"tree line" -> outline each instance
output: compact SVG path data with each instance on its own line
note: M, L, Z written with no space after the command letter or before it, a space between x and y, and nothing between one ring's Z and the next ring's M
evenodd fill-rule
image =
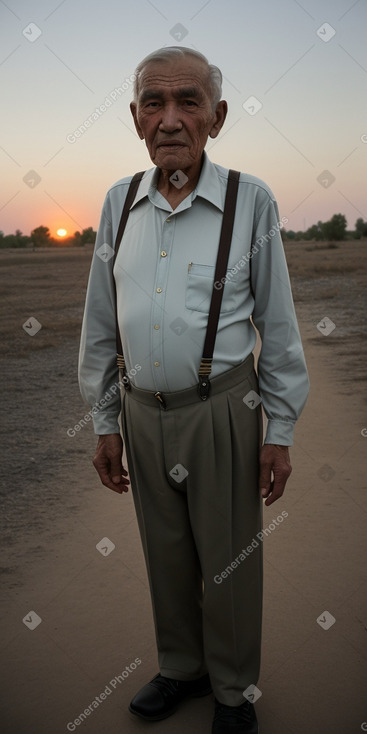
M57 239L52 237L49 228L42 225L33 230L29 236L22 234L21 230L16 230L15 234L4 235L0 230L0 248L29 248L70 246L77 247L95 243L96 231L91 227L76 232L71 236ZM347 221L345 216L339 213L333 215L329 221L323 222L318 222L305 231L281 230L283 240L290 241L312 240L317 241L340 241L348 239L360 239L367 236L367 223L361 218L356 219L355 230L347 230Z
M31 248L35 249L41 247L47 247L74 246L78 247L95 243L96 236L97 232L91 227L82 230L81 232L77 231L71 236L66 236L62 238L56 238L52 237L49 228L42 225L32 230L29 236L22 234L21 230L16 230L15 234L4 235L0 230L0 247L4 248L8 247L19 248Z
M361 218L356 219L355 230L347 230L347 221L345 215L340 214L334 214L330 220L325 222L320 221L309 228L305 231L282 230L282 236L284 240L298 241L303 240L326 241L340 241L348 239L360 239L367 236L367 223Z

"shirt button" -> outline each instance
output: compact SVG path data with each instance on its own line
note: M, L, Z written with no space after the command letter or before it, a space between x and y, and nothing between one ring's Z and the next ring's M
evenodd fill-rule
M171 222L171 220L172 219L168 218L167 217L166 222Z
M160 367L160 364L157 360L155 363L154 361L154 366L158 367L159 365Z
M156 291L157 293L161 293L162 292L162 288L157 288Z
M162 250L160 254L161 254L161 257L166 257L167 255L166 251Z
M161 327L157 324L155 324L154 327L155 330L159 330L160 328Z

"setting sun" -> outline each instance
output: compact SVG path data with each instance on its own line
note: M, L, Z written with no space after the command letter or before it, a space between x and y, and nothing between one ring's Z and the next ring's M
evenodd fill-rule
M57 230L57 235L60 237L65 237L67 234L67 230L63 228L61 228Z

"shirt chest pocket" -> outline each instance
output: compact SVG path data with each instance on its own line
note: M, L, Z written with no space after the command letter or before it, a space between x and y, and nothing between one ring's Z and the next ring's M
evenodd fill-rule
M215 271L215 267L213 266L190 263L189 270L187 277L185 303L187 309L205 313L209 313L211 299L212 295ZM235 310L239 305L238 280L238 274L227 270L227 279L225 285L221 309L221 313L227 313Z

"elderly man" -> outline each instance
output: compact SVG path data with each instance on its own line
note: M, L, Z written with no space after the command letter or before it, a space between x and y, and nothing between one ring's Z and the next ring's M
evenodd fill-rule
M145 142L154 167L139 176L124 178L111 187L105 200L89 279L80 350L80 384L83 397L94 409L94 430L99 436L94 463L103 484L119 494L128 490L128 473L122 464L123 440L150 585L160 672L136 694L128 707L132 713L152 722L169 716L185 698L216 694L212 734L255 734L258 730L251 692L259 677L262 598L262 501L269 506L282 495L291 470L288 449L293 440L294 425L307 399L308 379L279 229L282 225L272 191L259 179L212 164L204 150L208 138L217 138L226 118L227 104L221 97L221 72L202 55L185 47L168 47L152 53L138 65L131 110L138 135ZM262 347L256 374L252 352L256 341L255 324L261 336ZM262 440L262 402L268 421L264 444ZM120 382L115 352L123 376ZM122 440L118 421L121 413Z

